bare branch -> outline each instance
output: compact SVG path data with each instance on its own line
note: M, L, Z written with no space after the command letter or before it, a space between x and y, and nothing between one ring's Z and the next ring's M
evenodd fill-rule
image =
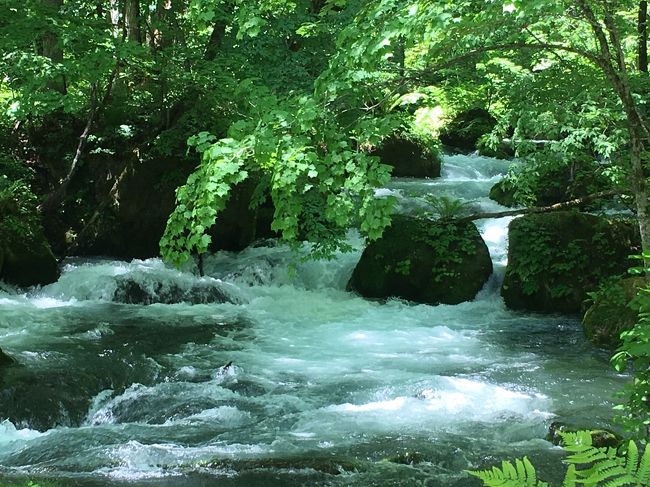
M494 218L498 218L528 214L553 212L581 206L596 200L624 194L624 192L613 190L611 191L601 192L592 194L579 198L558 203L548 206L523 208L498 212L490 212L478 213L467 216L457 218L453 218L453 221L460 222L472 221L481 219Z

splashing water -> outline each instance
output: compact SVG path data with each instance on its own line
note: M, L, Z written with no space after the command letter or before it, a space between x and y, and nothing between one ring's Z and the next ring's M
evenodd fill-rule
M611 416L611 395L625 380L609 370L606 356L586 343L575 318L517 313L506 310L497 292L507 257L507 219L478 221L495 264L495 274L474 302L433 307L393 300L383 303L364 300L344 290L364 243L351 235L356 251L329 262L304 262L283 247L252 247L239 254L221 253L205 259L206 278L170 269L157 260L126 262L70 259L58 283L25 294L0 290L0 344L23 365L4 370L0 404L0 428L0 479L38 475L81 486L124 485L140 486L271 485L473 485L462 471L526 452L544 466L558 458L558 451L542 440L550 422L558 419L606 426ZM446 156L441 180L396 180L380 193L396 195L401 212L427 208L426 194L457 197L486 212L501 208L485 196L507 169L508 162L473 156ZM151 295L168 291L161 282L188 296L198 286L217 286L228 298L219 303L126 305L115 302L117 285L125 275ZM411 466L386 460L417 452L417 461ZM295 276L287 270L294 263Z

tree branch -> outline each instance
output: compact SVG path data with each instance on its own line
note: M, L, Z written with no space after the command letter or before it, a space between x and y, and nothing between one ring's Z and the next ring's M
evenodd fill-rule
M490 218L500 218L510 216L514 216L526 214L544 213L563 210L580 206L596 200L614 196L626 194L627 193L616 190L601 192L592 194L579 198L558 203L548 206L523 208L498 212L492 212L478 213L466 216L450 219L456 222L464 222Z

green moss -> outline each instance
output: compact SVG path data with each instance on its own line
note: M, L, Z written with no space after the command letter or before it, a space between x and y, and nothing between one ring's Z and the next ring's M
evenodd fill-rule
M9 163L6 159L0 159L0 168L3 172L0 176L0 277L8 282L21 286L28 286L38 284L45 284L55 281L58 277L58 267L57 262L46 240L39 220L36 206L37 200L29 185L28 175L15 167L21 167L18 162ZM11 179L11 177L21 177L21 179Z
M598 345L614 348L620 345L620 336L622 332L632 329L638 320L639 310L639 303L637 299L638 290L646 285L643 278L627 278L612 282L594 294L593 304L585 312L582 322L584 332L588 339Z
M491 132L497 123L496 119L486 110L481 108L472 108L472 109L459 113L449 125L440 137L441 142L445 145L466 151L472 151L477 149L477 145L481 137Z
M367 297L378 298L397 297L417 302L433 304L455 304L473 299L491 274L492 266L487 248L473 223L459 223L439 222L396 215L391 226L384 233L381 239L371 243L364 252L350 280L349 288Z
M374 154L379 157L382 163L393 167L392 176L399 177L436 178L440 176L442 159L438 148L431 144L426 144L421 140L414 137L402 134L391 137L384 141L382 145Z
M489 193L489 198L503 206L508 207L512 207L517 206L515 199L515 192L514 188L508 186L507 180L503 180L496 183L491 189Z
M509 228L509 244L508 265L502 289L502 295L508 307L543 312L579 313L582 303L587 297L587 292L592 291L608 277L625 273L629 266L628 255L638 252L639 241L638 232L632 224L576 212L555 212L542 214L530 214L512 221Z

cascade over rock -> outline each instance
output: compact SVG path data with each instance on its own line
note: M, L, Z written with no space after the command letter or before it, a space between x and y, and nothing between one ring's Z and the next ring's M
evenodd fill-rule
M618 280L609 285L598 294L593 303L586 311L582 321L583 329L587 338L595 344L612 348L620 345L620 334L633 328L638 319L639 311L639 305L636 299L639 289L645 285L644 279L639 277L632 277Z
M441 171L441 159L439 154L436 149L424 146L416 141L400 136L393 136L385 141L373 154L379 157L382 163L393 167L392 176L399 177L434 178L440 177Z
M498 121L486 110L482 108L473 108L458 114L441 135L439 140L445 145L466 152L471 152L477 149L477 143L482 136L492 131Z
M583 302L587 297L587 292L592 291L607 277L625 273L630 266L629 255L639 252L638 248L640 243L637 228L629 223L576 212L558 212L526 215L511 222L509 228L508 264L501 292L507 306L512 309L551 313L579 313Z
M377 241L371 242L365 250L349 281L348 287L365 297L374 298L396 297L427 304L455 304L473 299L492 273L492 264L487 247L473 223L443 223L403 216L395 216L391 225Z

